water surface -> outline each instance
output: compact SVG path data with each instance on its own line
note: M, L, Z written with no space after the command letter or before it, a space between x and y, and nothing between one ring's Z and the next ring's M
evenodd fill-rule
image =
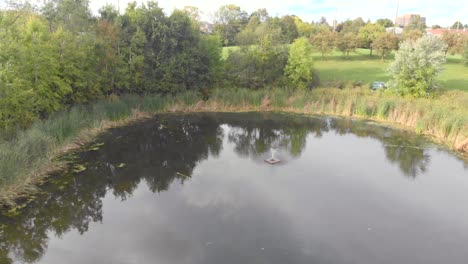
M245 114L215 114L163 115L127 127L112 129L76 157L68 172L54 178L42 188L44 192L17 216L0 218L0 263L198 263L202 264L235 263L370 263L441 263L466 264L468 259L468 170L465 163L450 153L431 144L423 138L409 133L361 121L276 114L249 113ZM272 147L280 163L272 166L264 162L271 154Z

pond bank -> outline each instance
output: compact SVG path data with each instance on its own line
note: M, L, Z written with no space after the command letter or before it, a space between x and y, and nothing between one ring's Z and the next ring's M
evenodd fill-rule
M36 186L45 181L50 174L63 168L64 162L56 159L62 155L82 148L92 141L95 136L110 128L129 124L142 119L149 118L155 114L169 112L237 112L260 111L283 112L314 115L330 115L374 120L430 136L437 142L457 151L462 155L468 154L468 93L460 92L447 92L435 99L408 99L371 92L364 88L343 90L326 88L309 91L268 90L222 89L214 90L209 100L203 102L196 93L188 92L173 96L164 97L152 95L143 97L135 96L113 97L107 100L100 101L88 106L77 106L65 112L59 113L44 121L36 122L30 129L18 133L15 139L0 142L0 208L14 208L17 203L27 202L37 190Z

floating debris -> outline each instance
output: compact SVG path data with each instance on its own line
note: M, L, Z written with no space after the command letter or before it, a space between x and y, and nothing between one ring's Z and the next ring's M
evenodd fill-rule
M86 167L84 165L78 164L79 165L75 165L72 170L74 173L78 173L82 172L86 170Z
M117 165L117 168L122 168L126 166L126 164L125 163L121 163Z
M104 143L97 143L92 145L86 150L91 151L96 151L100 149L100 147L104 145Z
M190 176L183 174L179 172L175 173L179 176L185 177L186 178L190 178Z

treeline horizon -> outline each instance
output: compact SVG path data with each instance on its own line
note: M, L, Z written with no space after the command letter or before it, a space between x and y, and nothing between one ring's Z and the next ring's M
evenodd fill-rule
M49 0L39 9L27 4L0 11L0 129L16 131L28 127L37 119L45 119L55 112L65 109L77 104L85 104L107 96L126 94L174 94L184 91L199 91L202 98L209 98L209 89L215 86L253 88L283 87L309 89L319 85L319 74L313 68L312 52L317 51L324 55L335 50L341 51L346 58L359 47L377 51L383 61L404 40L416 40L425 34L426 25L417 19L405 28L402 37L388 32L384 29L394 25L390 19L379 19L374 23L363 21L361 17L331 26L323 17L319 22L308 23L293 15L272 16L263 8L249 14L236 5L222 5L214 15L213 31L208 33L201 30L200 11L197 7L186 7L182 10L177 9L167 16L154 0L143 4L129 3L122 15L114 5L107 4L100 9L98 16L93 15L89 6L89 0ZM468 55L468 38L455 34L449 33L441 37L448 46L447 52ZM223 46L240 46L229 52L225 61L221 59Z

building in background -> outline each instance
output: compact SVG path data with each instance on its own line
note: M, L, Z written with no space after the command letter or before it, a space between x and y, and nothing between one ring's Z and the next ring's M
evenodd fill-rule
M426 23L426 18L416 14L406 14L404 15L396 18L396 25L401 27L405 27L419 18L421 23L427 24Z

